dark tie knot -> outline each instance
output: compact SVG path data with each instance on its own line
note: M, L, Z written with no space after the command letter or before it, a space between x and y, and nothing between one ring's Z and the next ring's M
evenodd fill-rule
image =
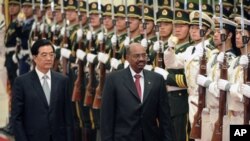
M140 74L136 74L133 76L137 79L140 79L141 77L141 75Z

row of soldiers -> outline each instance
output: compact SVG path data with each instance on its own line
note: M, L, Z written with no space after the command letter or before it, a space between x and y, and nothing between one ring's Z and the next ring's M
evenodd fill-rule
M11 86L16 77L29 71L34 67L31 61L30 48L35 41L42 38L49 39L54 45L56 52L56 57L53 69L69 76L75 120L75 140L100 140L99 133L99 123L101 103L101 94L103 87L106 73L125 68L129 65L126 59L126 47L133 42L138 42L146 48L148 59L145 69L161 74L166 81L172 118L178 141L183 141L191 138L210 141L216 139L213 135L214 130L219 136L219 140L229 141L229 124L247 124L244 120L244 104L247 99L242 97L249 96L250 88L245 82L249 79L246 74L248 63L247 48L250 28L249 15L250 3L246 0L242 4L232 0L220 0L221 3L205 4L191 2L183 3L179 1L161 0L144 1L136 0L136 4L128 5L126 0L120 5L114 7L114 0L110 0L110 4L102 5L100 1L91 3L81 0L47 0L9 0L9 13L12 21L7 28L5 37L6 55L6 66ZM217 124L220 130L216 131L214 126L220 114L222 97L225 101L224 105L223 124ZM224 93L228 93L226 99ZM200 129L193 128L200 127Z

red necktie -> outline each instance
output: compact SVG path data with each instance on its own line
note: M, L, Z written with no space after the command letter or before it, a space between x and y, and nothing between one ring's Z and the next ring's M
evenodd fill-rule
M137 74L133 76L135 77L135 83L138 94L140 99L141 99L141 95L142 97L141 92L141 88L140 81L141 75Z

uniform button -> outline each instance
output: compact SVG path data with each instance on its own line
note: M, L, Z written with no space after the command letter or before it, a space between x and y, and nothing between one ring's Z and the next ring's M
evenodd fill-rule
M179 93L179 96L183 95L181 94L183 93Z

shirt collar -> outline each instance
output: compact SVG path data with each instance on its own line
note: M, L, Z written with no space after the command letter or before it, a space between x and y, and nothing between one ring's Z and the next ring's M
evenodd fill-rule
M51 80L51 71L50 70L45 74L38 70L36 66L35 68L35 72L36 71L38 76L40 80L44 78L41 78L45 75L47 75L49 80L50 78Z
M129 65L129 68L131 72L133 79L135 75L139 73L136 73ZM144 77L143 72L142 70L139 74L140 74L142 78Z

